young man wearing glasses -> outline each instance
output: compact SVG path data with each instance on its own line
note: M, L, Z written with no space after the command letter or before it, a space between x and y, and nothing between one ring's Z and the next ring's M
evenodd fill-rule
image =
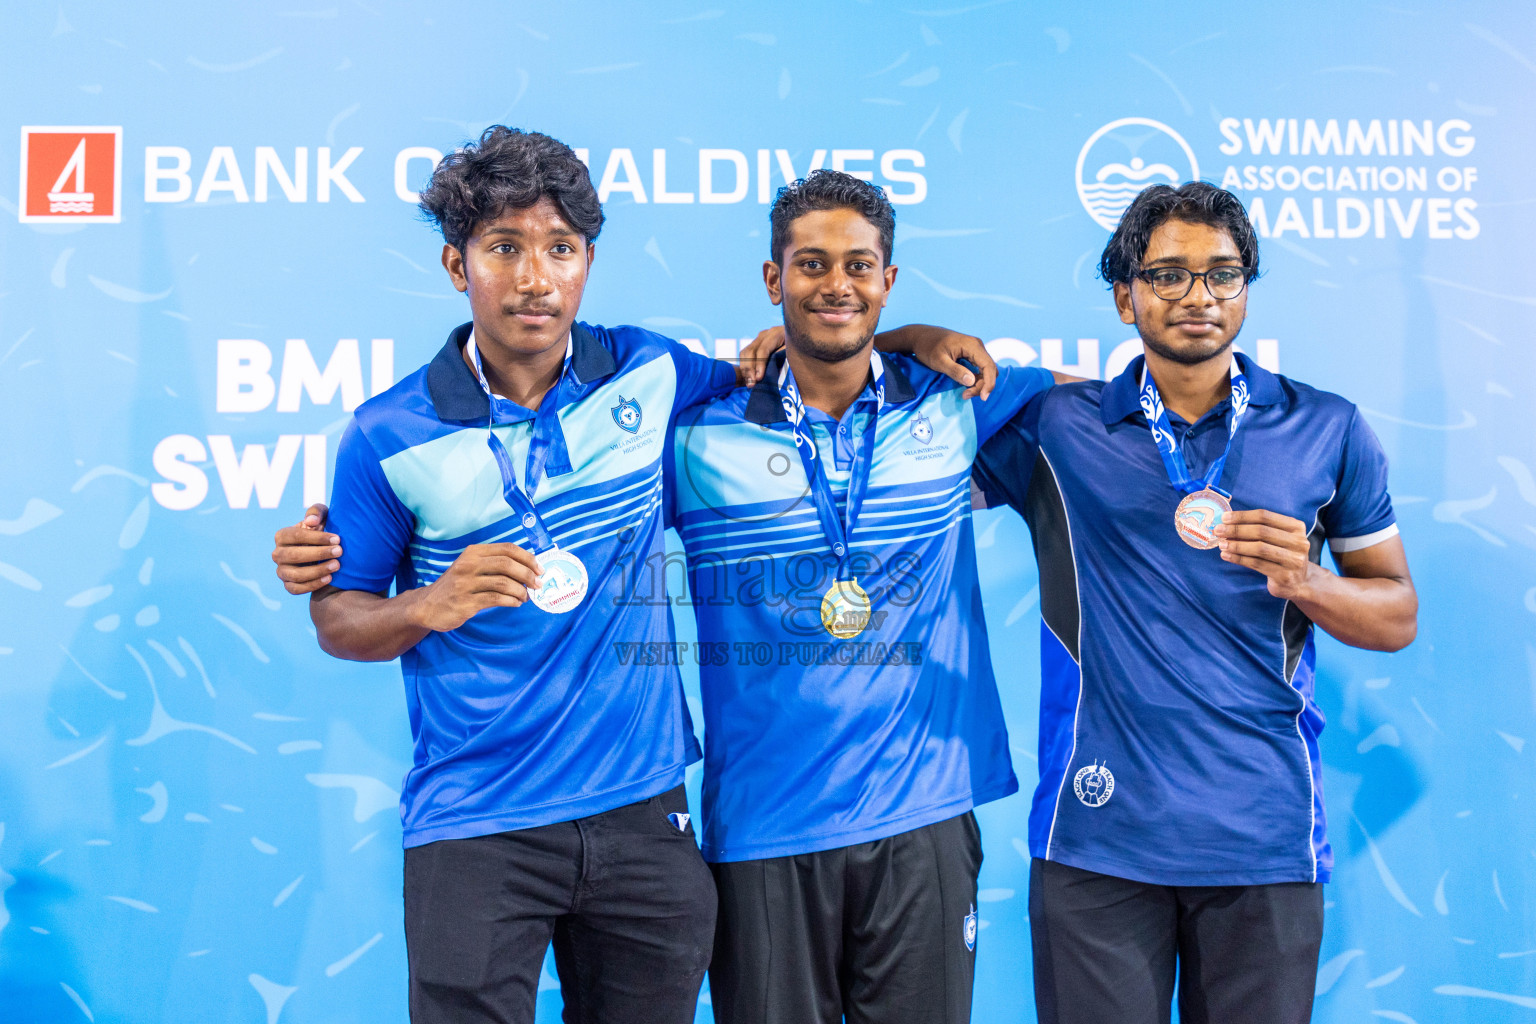
M1137 326L1146 352L1113 381L1067 384L1034 400L981 451L976 479L987 503L1013 506L1031 525L1042 584L1040 773L1030 819L1030 902L1037 1008L1045 1024L1167 1022L1176 979L1182 1021L1302 1022L1310 1019L1331 854L1325 831L1318 740L1324 722L1314 699L1314 624L1350 646L1394 652L1414 639L1417 601L1387 490L1387 463L1373 432L1350 402L1266 371L1233 349L1258 265L1257 239L1238 199L1206 183L1147 188L1126 211L1100 262L1123 322ZM1339 572L1319 564L1325 540Z

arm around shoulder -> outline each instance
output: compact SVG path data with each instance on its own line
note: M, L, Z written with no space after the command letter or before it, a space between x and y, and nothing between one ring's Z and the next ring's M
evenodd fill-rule
M930 369L943 374L964 387L963 397L988 399L996 382L997 366L981 339L945 328L928 325L905 325L875 335L875 346L879 351L909 354Z

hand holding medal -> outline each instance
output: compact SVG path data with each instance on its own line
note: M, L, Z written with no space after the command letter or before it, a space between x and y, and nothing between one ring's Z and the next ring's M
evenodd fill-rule
M1175 437L1160 394L1151 373L1143 366L1141 379L1140 402L1171 484L1186 494L1174 512L1174 528L1181 540L1197 549L1206 550L1216 547L1219 542L1216 530L1232 513L1231 495L1217 487L1242 418L1249 405L1248 383L1234 355L1229 372L1231 387L1231 416L1226 447L1201 478L1194 478L1189 471L1183 452Z
M489 432L487 443L495 458L502 477L504 497L512 508L522 512L522 525L528 530L542 573L529 589L528 600L543 611L556 614L568 612L579 606L588 591L589 579L584 564L574 553L558 547L532 502L517 483L507 451L494 432ZM535 456L538 446L530 442L527 476L532 490L542 476L543 460Z
M512 543L472 544L464 550L447 570L429 585L406 592L415 603L411 620L420 627L440 632L456 629L480 612L489 608L517 608L529 600L536 589L540 571L549 571L528 550Z
M1224 560L1247 567L1266 575L1271 596L1288 600L1301 596L1315 573L1327 571L1311 560L1311 545L1306 526L1302 521L1267 510L1243 510L1229 513L1215 532Z

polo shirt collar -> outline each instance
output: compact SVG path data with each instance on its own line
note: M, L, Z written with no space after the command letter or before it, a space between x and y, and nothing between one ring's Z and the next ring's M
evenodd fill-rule
M1102 422L1107 426L1142 413L1140 402L1140 386L1142 369L1145 364L1145 355L1138 355L1120 375L1106 383L1101 393L1100 406ZM1284 393L1276 376L1259 365L1244 353L1238 352L1236 356L1249 383L1250 406L1270 406L1284 402Z
M439 419L448 422L486 422L490 413L489 397L473 370L463 359L463 350L473 331L473 322L463 324L451 331L445 344L429 365L427 376L428 390ZM573 324L567 358L578 385L587 385L616 372L617 364L612 354L585 325L578 322Z
M752 389L743 416L749 422L760 425L787 422L778 385L778 380L787 356L781 348L768 359L763 376ZM897 360L882 355L884 370L885 399L887 404L899 404L912 401L916 396L914 387Z
M572 327L569 359L578 384L587 385L617 372L617 363L613 355L583 323L575 322Z

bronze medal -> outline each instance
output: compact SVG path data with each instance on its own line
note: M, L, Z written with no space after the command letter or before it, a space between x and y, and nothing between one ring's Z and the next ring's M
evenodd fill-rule
M1231 511L1232 507L1229 500L1212 489L1206 488L1187 495L1178 505L1174 517L1175 529L1181 539L1194 548L1205 550L1216 547L1218 542L1213 529L1222 522L1225 514Z

